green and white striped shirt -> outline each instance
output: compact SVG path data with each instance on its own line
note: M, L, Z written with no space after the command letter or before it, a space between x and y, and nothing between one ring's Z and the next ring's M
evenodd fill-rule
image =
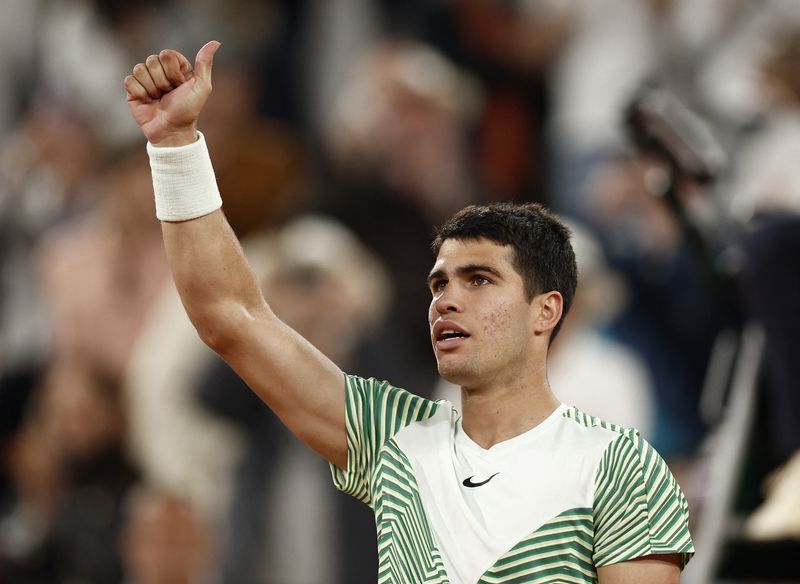
M391 584L588 583L597 582L596 568L652 554L681 554L685 564L694 552L687 524L688 514L685 498L663 460L635 430L621 428L563 405L535 428L486 450L471 441L463 431L458 414L447 401L430 401L383 382L351 376L346 377L347 471L331 466L336 487L371 506L376 516L379 562L378 584Z

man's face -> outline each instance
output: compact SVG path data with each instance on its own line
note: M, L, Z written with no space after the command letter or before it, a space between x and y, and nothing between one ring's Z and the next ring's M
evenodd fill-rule
M532 343L534 335L531 326L534 304L526 300L523 280L512 265L514 249L482 238L477 240L445 240L429 277L432 299L429 310L431 337L440 375L453 383L475 388L523 373L533 357Z

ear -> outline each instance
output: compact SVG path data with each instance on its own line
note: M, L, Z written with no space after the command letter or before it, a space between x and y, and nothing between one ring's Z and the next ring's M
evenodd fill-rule
M535 334L540 335L551 333L561 318L563 310L563 296L557 291L551 291L535 296L532 303L532 309L533 329Z

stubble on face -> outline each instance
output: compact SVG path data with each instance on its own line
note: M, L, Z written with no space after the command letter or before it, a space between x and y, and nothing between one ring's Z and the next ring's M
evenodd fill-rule
M520 310L510 302L502 302L488 311L477 316L477 326L471 338L474 343L470 351L465 351L461 354L446 354L437 355L439 373L441 377L454 384L476 389L503 381L506 377L515 375L519 363L523 362L527 349L527 344L523 342L525 337L524 323L520 322Z

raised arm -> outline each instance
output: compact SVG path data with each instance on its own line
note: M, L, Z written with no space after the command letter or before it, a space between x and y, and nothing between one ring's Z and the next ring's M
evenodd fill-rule
M201 48L196 57L194 70L186 58L176 51L166 50L136 65L124 83L131 112L149 142L158 216L162 221L163 237L174 280L188 315L204 342L221 355L301 440L337 466L345 469L347 455L343 374L338 367L298 334L279 320L269 307L232 231L219 207L220 202L203 139L197 132L197 119L210 93L213 57L220 45L213 40Z

